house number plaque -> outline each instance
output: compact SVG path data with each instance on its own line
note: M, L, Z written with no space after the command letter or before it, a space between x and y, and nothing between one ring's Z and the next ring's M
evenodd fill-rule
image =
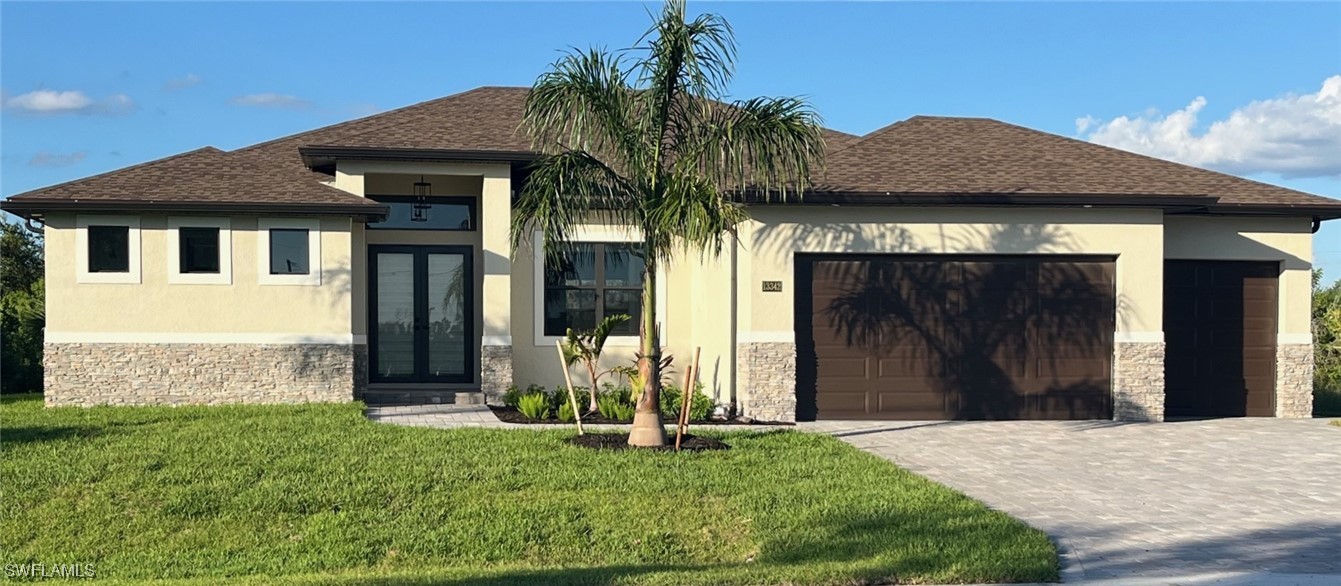
M762 292L781 292L783 289L783 285L782 281L766 281L768 280L762 282Z

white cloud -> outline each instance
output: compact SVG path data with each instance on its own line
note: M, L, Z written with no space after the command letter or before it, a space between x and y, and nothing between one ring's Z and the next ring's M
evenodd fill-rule
M229 99L229 103L241 106L282 109L308 109L314 106L311 102L292 95L272 93L262 93L236 96Z
M76 114L116 116L129 113L135 109L135 102L126 94L115 94L101 100L94 100L81 91L57 91L44 89L4 98L3 108L38 115L51 115Z
M163 91L176 91L192 87L200 84L204 79L192 73L190 73L182 77L170 79L163 86Z
M1076 120L1077 132L1084 138L1096 143L1180 162L1237 174L1273 173L1288 178L1319 177L1341 177L1341 74L1324 79L1319 92L1254 101L1231 112L1226 118L1212 122L1204 131L1197 131L1198 115L1208 102L1205 97L1196 97L1187 107L1167 115L1151 112L1135 117L1120 116L1106 122L1087 116Z
M63 167L74 165L83 161L89 154L85 151L80 151L69 154L61 154L42 151L36 154L28 161L27 165L31 167L40 167L44 168Z

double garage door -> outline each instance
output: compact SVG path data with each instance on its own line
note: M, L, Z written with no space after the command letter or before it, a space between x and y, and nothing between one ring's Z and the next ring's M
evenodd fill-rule
M798 347L798 419L1104 419L1112 416L1111 383L1115 306L1114 263L1112 258L1037 256L797 256L796 323Z

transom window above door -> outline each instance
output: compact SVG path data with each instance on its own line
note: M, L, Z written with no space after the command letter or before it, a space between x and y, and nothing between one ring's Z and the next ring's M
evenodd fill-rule
M411 196L369 195L368 198L388 206L389 210L385 220L378 222L370 222L365 226L369 229L420 230L470 231L476 229L476 198L459 196L435 196L421 197Z
M627 336L637 335L641 314L641 292L645 263L634 243L620 243L581 242L568 245L560 260L545 259L544 316L544 335L549 336L563 336L569 328L576 330L591 330L608 315L625 314L632 318L613 329L611 334Z

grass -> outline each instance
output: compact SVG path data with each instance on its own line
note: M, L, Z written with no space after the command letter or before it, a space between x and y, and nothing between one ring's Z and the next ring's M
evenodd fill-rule
M829 437L790 432L720 434L732 450L704 453L596 452L566 445L569 430L439 430L398 427L367 422L358 404L269 407L243 406L163 408L42 408L39 397L5 398L0 407L0 477L5 481L0 513L0 563L95 564L99 583L129 583L158 577L199 585L219 582L314 584L833 584L1056 580L1059 574L1055 550L1044 534L981 504Z
M1315 388L1313 394L1313 408L1315 417L1341 417L1341 390L1337 390L1321 389Z

